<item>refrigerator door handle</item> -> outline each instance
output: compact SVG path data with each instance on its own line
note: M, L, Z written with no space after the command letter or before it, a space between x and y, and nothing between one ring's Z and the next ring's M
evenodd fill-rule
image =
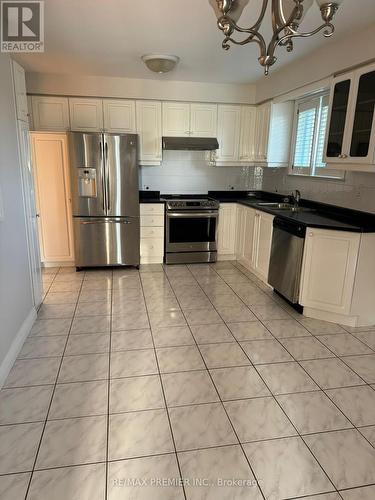
M103 158L103 144L101 140L99 143L100 162L101 168L101 176L102 190L103 210L104 214L106 214L106 197L105 176L105 168Z
M108 223L127 224L131 224L132 222L131 220L117 219L95 219L91 220L80 220L79 223L83 225L87 225L100 224Z
M105 140L104 145L104 156L105 160L106 178L106 189L107 209L107 213L109 213L110 209L110 181L109 177L108 160L108 144Z

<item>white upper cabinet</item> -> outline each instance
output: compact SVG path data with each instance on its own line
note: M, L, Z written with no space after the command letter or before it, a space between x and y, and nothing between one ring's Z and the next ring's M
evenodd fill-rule
M69 98L70 122L71 130L75 131L92 132L99 132L103 130L103 108L101 99L81 98Z
M254 156L256 165L275 167L284 167L289 164L290 152L290 146L292 133L294 106L293 101L277 103L267 102L258 106L256 116Z
M257 107L251 106L241 106L241 125L240 136L239 153L239 157L240 161L250 161L254 160L255 138L256 108Z
M219 149L217 153L217 161L237 161L239 157L240 128L241 122L241 106L222 105L218 105L218 135Z
M256 107L252 106L228 105L218 105L218 135L219 149L217 153L217 165L227 164L235 166L254 161L254 138L256 111Z
M15 93L16 107L17 118L25 122L28 122L28 111L26 91L25 75L25 71L19 64L12 60L13 76Z
M271 110L271 104L272 103L268 102L259 106L258 105L256 116L255 141L255 160L259 162L266 162L267 160L268 146L269 130Z
M185 136L202 137L216 137L217 133L217 104L174 102L163 102L163 136L174 136L181 137Z
M177 137L190 136L190 103L178 102L162 102L162 109L163 136L171 137L173 136Z
M161 102L155 101L136 101L136 114L137 132L139 136L140 151L139 156L140 164L147 165L157 165L161 163L162 157L162 144Z
M333 79L330 98L328 123L325 150L325 159L328 164L334 164L336 168L343 168L347 170L366 170L373 171L373 166L375 162L375 115L374 111L375 101L375 63Z
M68 98L48 96L32 96L31 102L32 102L33 125L35 130L41 131L45 130L48 131L65 131L70 129Z
M104 129L109 132L116 133L136 133L135 101L118 99L114 100L104 99L103 102Z
M343 315L350 313L360 240L360 234L341 231L314 229L308 229L306 236L302 279L301 286L301 304L306 307Z
M196 137L213 137L213 138L217 136L217 104L192 103L190 106L190 135Z

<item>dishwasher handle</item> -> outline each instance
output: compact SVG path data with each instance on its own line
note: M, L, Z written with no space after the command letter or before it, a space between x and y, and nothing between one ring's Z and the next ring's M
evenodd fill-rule
M296 221L292 221L292 220L281 217L275 217L273 221L273 227L278 228L288 233L301 238L305 238L306 234L306 226Z

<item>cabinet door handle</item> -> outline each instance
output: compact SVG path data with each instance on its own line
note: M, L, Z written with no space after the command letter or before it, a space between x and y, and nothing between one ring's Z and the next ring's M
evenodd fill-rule
M313 233L311 231L309 234L310 237L313 237Z

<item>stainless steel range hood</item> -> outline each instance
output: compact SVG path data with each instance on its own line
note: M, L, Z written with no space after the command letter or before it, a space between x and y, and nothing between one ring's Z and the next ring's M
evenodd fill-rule
M203 151L216 150L220 147L216 138L186 137L162 137L163 150L190 150Z

